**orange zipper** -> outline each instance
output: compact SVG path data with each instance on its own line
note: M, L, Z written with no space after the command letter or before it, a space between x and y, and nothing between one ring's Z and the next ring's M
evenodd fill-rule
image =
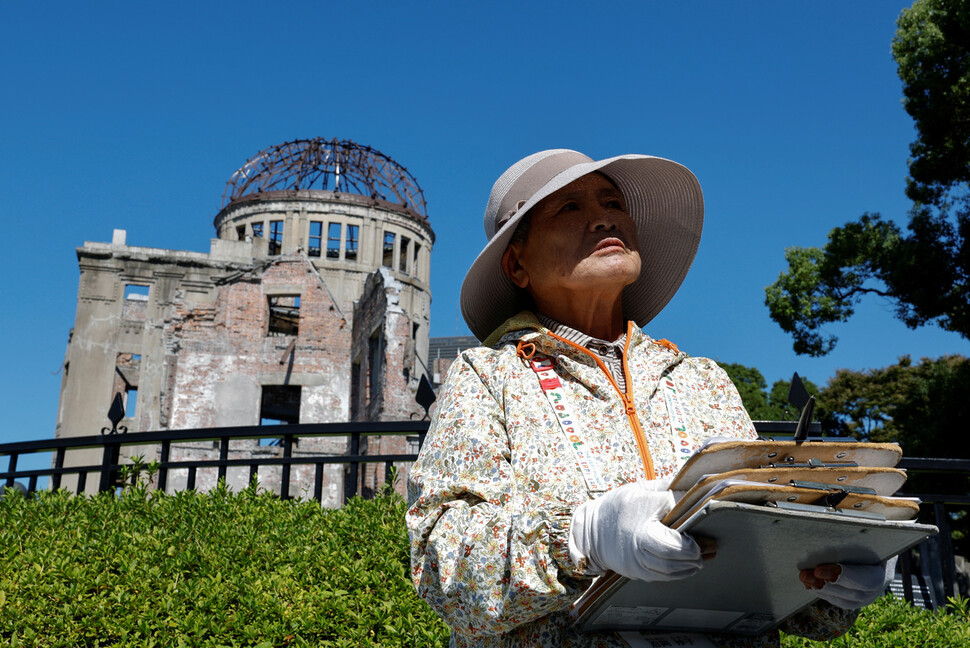
M634 434L641 460L648 480L652 480L656 478L652 460L648 447L644 432L638 418L633 402L632 395L623 393L610 372L599 358L587 349L550 331L551 336L585 353L591 357L605 374L620 396L631 428ZM628 364L626 360L632 332L632 322L628 323L627 339L625 344L623 368L628 392L632 391L632 383L629 373Z

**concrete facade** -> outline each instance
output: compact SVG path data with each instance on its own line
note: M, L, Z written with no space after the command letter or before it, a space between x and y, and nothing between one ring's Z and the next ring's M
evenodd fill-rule
M285 423L401 420L424 415L413 399L420 377L427 372L430 300L429 273L433 233L426 219L406 207L362 196L315 190L270 192L230 202L214 219L218 237L211 240L209 254L128 246L124 230L116 230L110 243L87 242L77 250L80 272L77 312L66 353L56 436L90 436L109 426L107 409L117 393L126 401L126 417L120 424L132 432ZM346 453L345 440L303 438L293 448L293 456ZM337 505L343 500L344 466L333 464L325 469L324 504ZM219 450L210 443L172 444L171 459L216 459ZM233 441L229 458L279 455L283 448L251 441ZM312 492L313 466L291 468L291 493ZM66 466L99 465L100 450L68 452ZM406 452L407 439L369 440L370 452ZM281 471L259 468L260 485L278 490ZM196 486L205 490L215 484L215 469L199 469ZM248 483L248 470L228 470L229 487L240 488ZM361 486L375 489L384 476L365 469ZM169 473L169 489L185 488L186 471ZM157 457L157 447L130 450L149 461ZM76 482L65 477L62 485L72 489ZM89 478L88 492L98 486Z

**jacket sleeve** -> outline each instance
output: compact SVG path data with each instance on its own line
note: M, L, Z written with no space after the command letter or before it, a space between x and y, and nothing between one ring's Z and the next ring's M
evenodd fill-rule
M699 440L703 440L710 436L720 436L748 440L758 439L758 435L746 410L737 389L726 372L712 360L705 358L691 358L692 362L686 364L685 368L695 388L694 396L698 401L696 411L703 432Z
M509 439L506 431L500 392L497 397L465 356L457 358L441 391L426 442L409 475L407 523L411 542L412 579L419 593L458 634L468 637L499 634L553 612L566 610L589 583L574 569L568 554L569 523L576 503L546 500L542 495L516 492Z

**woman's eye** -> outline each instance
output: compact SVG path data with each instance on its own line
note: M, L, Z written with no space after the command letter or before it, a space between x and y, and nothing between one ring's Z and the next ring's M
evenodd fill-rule
M622 203L619 199L608 199L606 203L606 207L610 209L615 209L625 211L624 207Z
M570 201L563 204L560 210L561 212L568 211L574 211L579 209L578 203L574 201Z

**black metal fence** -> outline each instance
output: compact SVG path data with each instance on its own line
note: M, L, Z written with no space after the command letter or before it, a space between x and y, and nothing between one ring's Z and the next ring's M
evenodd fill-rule
M397 422L332 423L214 428L84 436L0 444L0 459L8 457L7 470L0 473L0 487L19 487L30 494L39 488L39 479L48 478L50 489L59 489L65 476L75 476L75 492L84 492L90 479L97 479L97 491L115 491L128 462L121 461L123 447L152 446L158 448L156 488L168 491L174 470L186 474L185 489L195 489L199 469L215 470L219 479L226 478L228 469L237 467L248 468L250 482L261 467L280 466L279 497L291 498L291 468L298 465L313 467L313 498L322 502L325 466L337 464L345 465L343 489L344 502L361 492L361 467L372 463L379 472L383 466L383 481L391 479L393 463L414 461L428 429L428 421L402 421ZM907 494L921 499L923 517L932 511L932 521L940 530L939 536L920 548L918 565L911 551L901 556L902 590L908 601L920 600L920 592L937 592L934 600L966 592L956 565L950 523L953 513L965 515L970 502L970 495L963 493ZM949 473L970 476L970 459L904 457L898 466L911 472ZM272 439L282 448L277 456L249 456L230 459L230 441L242 439ZM323 438L346 439L344 453L294 456L293 450L300 438ZM367 451L367 439L387 436L406 437L416 441L413 453L377 454ZM218 459L172 460L172 444L212 442L219 452ZM755 425L761 435L782 438L794 432L794 423L757 421ZM68 450L100 450L100 462L88 465L64 465ZM21 457L49 452L53 457L49 468L17 469Z
M98 479L98 492L111 491L119 487L119 477L127 462L120 461L123 447L158 446L156 488L167 491L173 470L187 472L186 489L195 489L198 471L202 469L215 469L219 479L225 478L230 467L248 468L250 482L261 466L281 466L280 497L290 498L291 466L312 466L314 470L313 498L321 501L324 483L324 466L338 464L346 466L344 481L344 500L349 499L360 492L360 467L365 464L383 464L385 481L390 478L392 465L396 462L414 462L417 453L385 454L366 453L367 438L391 436L416 437L419 448L428 429L428 421L304 424L281 426L252 426L179 430L73 437L0 444L0 457L8 456L8 469L0 474L0 483L12 488L17 480L27 481L26 492L38 490L38 479L49 477L51 489L59 489L65 475L76 475L75 493L85 492L90 479ZM293 456L293 450L299 438L346 438L346 452L342 454L318 454L310 456ZM253 456L230 459L230 440L272 440L281 447L280 457ZM172 460L172 444L210 442L218 444L219 459ZM100 450L100 462L88 465L65 465L67 451L86 449ZM51 467L17 470L22 456L50 452L53 456Z

